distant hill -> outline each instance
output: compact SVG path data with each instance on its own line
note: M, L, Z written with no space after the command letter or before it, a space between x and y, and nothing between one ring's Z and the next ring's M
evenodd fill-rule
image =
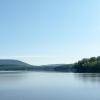
M70 71L70 67L71 69L70 65L66 64L51 64L47 65L35 66L28 64L24 62L18 60L8 59L1 59L0 62L0 70L28 70L41 71Z
M28 66L30 65L21 61L15 60L2 59L0 61L0 65L20 65L24 66Z
M0 70L31 70L35 68L36 67L31 65L18 60L13 60L5 59L1 59L0 62Z
M34 71L32 70L37 71L53 71L66 72L70 72L85 73L90 73L88 72L96 73L100 73L100 56L98 57L92 57L87 59L85 58L73 64L53 64L47 65L35 66L25 63L21 61L15 60L1 59L0 62L0 70L29 70Z
M43 65L40 67L44 70L51 71L55 71L68 72L72 70L72 64L50 64L48 65Z

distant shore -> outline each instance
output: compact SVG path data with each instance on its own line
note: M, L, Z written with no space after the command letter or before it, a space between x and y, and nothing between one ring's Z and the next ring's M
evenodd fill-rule
M66 72L81 73L100 73L100 56L98 57L93 57L86 59L88 58L85 58L73 64L53 64L47 65L37 66L33 66L23 62L16 60L0 60L0 72L8 72L6 71L10 72L25 71L51 71L62 72Z

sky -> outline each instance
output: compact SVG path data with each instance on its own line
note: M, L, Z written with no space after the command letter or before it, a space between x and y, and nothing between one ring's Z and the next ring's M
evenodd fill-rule
M27 62L31 64L38 65L47 64L72 63L77 61L83 58L86 58L94 56L100 56L100 0L0 0L0 59L15 59Z

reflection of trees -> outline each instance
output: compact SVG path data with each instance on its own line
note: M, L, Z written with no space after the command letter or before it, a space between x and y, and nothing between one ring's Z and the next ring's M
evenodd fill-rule
M79 78L78 79L83 81L86 82L90 81L95 82L100 82L100 73L77 73L76 75L75 73L75 78Z

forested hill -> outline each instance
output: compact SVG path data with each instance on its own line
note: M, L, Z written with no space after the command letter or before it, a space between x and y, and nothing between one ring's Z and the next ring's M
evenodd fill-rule
M86 59L86 58L82 60L77 62L77 63L74 64L73 68L74 68L76 72L100 72L100 56L96 57L92 57L88 59Z
M66 64L55 68L55 71L59 71L68 72L83 73L99 73L100 71L100 56L98 57L85 58L73 64Z

